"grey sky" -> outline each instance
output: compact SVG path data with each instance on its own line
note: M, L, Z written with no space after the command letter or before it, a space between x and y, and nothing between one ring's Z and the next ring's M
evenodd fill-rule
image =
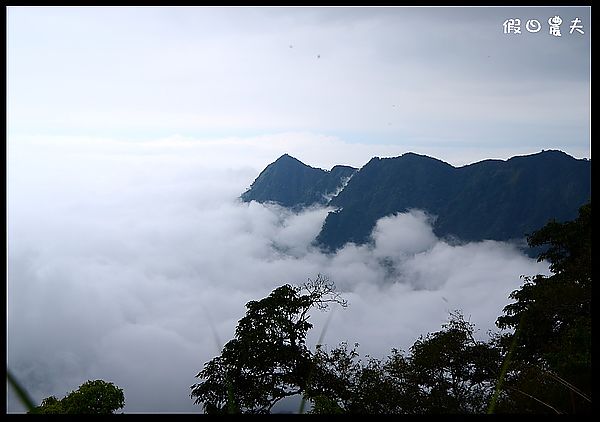
M396 145L399 151L465 150L466 161L487 158L496 153L507 159L506 148L518 155L556 147L578 157L589 157L590 93L590 7L563 8L443 7L224 7L31 7L8 9L8 104L10 133L47 134L149 138L178 134L197 138L303 132L335 136L347 142ZM522 34L503 34L502 23L513 16L523 20ZM548 35L547 17L562 15L562 38ZM544 26L539 33L528 33L524 27L526 19L537 18ZM586 34L569 33L570 20L580 17Z
M263 168L286 151L311 166L329 168L337 164L364 165L374 156L396 156L412 150L459 166L488 158L503 158L556 147L578 158L590 157L590 8L365 8L9 7L7 11L7 250L7 363L37 401L52 394L61 397L90 378L112 381L125 390L127 412L198 412L188 395L202 364L218 353L214 331L222 343L230 339L247 301L261 298L283 283L300 283L321 273L331 277L351 303L347 310L335 310L324 341L333 347L338 341L360 342L360 352L383 357L393 347L408 348L420 334L438 330L452 309L462 309L484 336L508 301L508 294L521 284L520 276L548 272L547 266L523 255L513 246L495 241L453 246L433 236L427 215L417 211L382 219L373 233L374 246L349 246L329 257L309 246L329 211L320 207L297 214L271 206L236 201ZM562 38L541 33L503 34L501 25L507 18L540 19L546 32L548 17L562 15ZM309 344L314 345L329 315L316 313ZM569 34L568 25L579 16L586 34ZM9 390L8 412L22 410ZM395 265L393 278L380 264L382 257Z

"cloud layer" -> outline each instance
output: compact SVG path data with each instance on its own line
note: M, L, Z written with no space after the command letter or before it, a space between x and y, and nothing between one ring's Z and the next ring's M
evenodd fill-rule
M522 274L547 273L547 266L528 258L511 245L494 241L456 245L434 237L429 216L418 210L381 219L374 230L371 245L348 245L334 255L324 255L311 245L329 210L315 207L296 214L277 206L240 202L237 198L257 175L266 150L240 160L236 143L215 150L214 145L159 142L122 143L114 140L50 138L9 143L8 180L8 315L7 337L8 365L37 401L53 394L60 398L89 379L105 379L123 388L126 400L125 412L200 412L188 396L196 374L232 335L237 322L245 313L244 303L264 297L274 288L285 283L301 283L322 273L334 281L349 303L348 308L315 313L308 343L313 347L320 335L329 346L344 341L361 343L360 353L384 357L392 347L407 349L419 335L439 329L451 310L462 309L484 336L508 301L508 294L520 285ZM12 393L8 394L8 412L22 410Z

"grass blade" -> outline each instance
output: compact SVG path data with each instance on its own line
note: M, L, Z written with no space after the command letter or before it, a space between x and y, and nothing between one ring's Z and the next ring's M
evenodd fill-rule
M34 413L36 406L27 391L21 385L12 374L7 367L7 380L11 386L14 390L22 404L27 408L28 412Z

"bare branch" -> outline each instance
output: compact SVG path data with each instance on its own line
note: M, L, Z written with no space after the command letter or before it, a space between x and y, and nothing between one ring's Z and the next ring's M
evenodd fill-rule
M326 310L330 303L337 303L343 307L347 307L347 300L343 299L340 294L336 289L334 282L330 281L328 277L318 274L315 280L308 279L308 281L303 284L301 289L306 291L311 299L313 304L320 310Z

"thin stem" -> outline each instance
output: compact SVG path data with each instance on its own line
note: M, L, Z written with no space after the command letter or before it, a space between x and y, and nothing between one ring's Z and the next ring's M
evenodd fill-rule
M503 385L507 370L512 359L512 355L516 346L517 342L518 335L520 331L522 320L523 322L523 316L520 322L515 331L509 350L505 359L503 363L498 381L488 409L488 414L492 414L494 413L498 397Z
M526 396L555 411L557 414L561 414L561 412L557 410L557 409L541 400L521 390L511 386L507 387Z

